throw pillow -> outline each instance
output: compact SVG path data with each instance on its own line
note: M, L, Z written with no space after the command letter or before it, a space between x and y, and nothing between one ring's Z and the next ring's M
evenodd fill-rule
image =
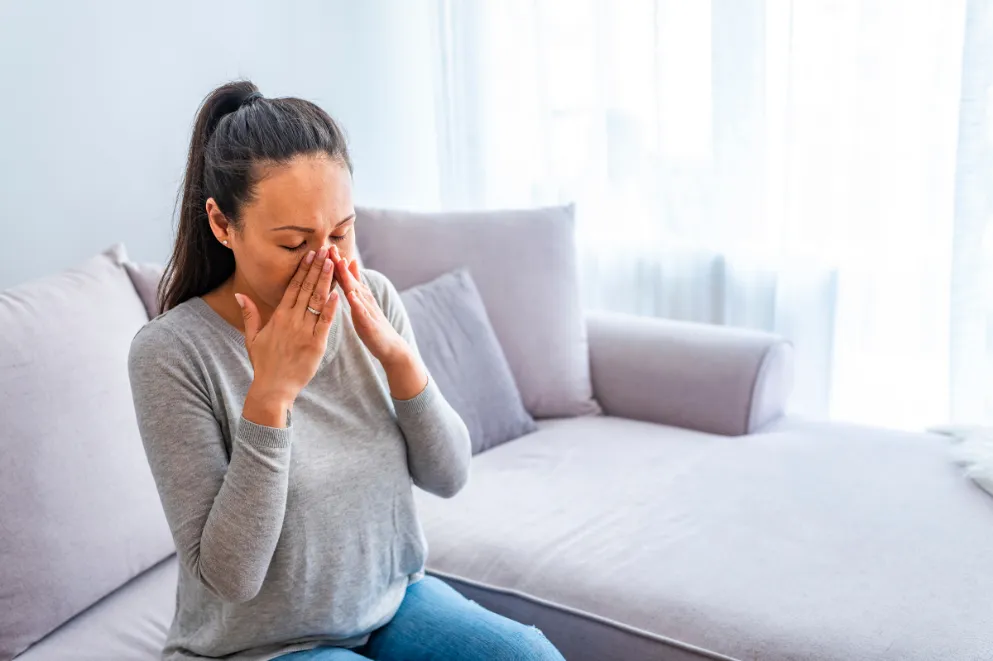
M468 271L460 269L401 293L422 359L441 392L467 425L472 443L473 455L534 431L537 425L525 409L505 356L495 335L478 292Z
M139 437L126 364L131 340L149 317L123 266L127 256L119 245L73 268L0 292L0 417L3 427L0 442L4 459L0 464L0 579L4 601L0 613L0 658L11 658L85 608L174 552L174 545Z

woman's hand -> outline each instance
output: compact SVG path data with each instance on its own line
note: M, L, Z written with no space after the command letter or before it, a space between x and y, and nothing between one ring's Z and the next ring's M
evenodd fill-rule
M411 352L406 342L395 329L381 308L368 286L361 282L357 263L340 257L337 252L336 248L332 248L332 256L337 274L337 278L350 305L353 324L359 337L371 354L386 367L407 360Z
M385 370L391 394L395 399L404 400L411 399L423 391L429 381L424 367L407 341L398 333L379 305L371 291L359 278L358 264L342 258L333 247L332 253L338 280L350 304L353 324L360 339L373 356L379 360Z
M312 379L326 351L329 331L339 302L337 292L332 292L334 280L334 263L323 248L316 256L312 251L304 257L277 307L264 327L260 327L261 319L256 305L247 295L235 294L243 313L246 345L254 370L254 379L246 399L245 410L257 413L256 417L281 423L268 426L282 426L285 414L299 393ZM260 424L266 424L250 417L245 413L245 418Z

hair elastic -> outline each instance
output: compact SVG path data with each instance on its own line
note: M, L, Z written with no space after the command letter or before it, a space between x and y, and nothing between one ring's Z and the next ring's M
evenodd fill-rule
M244 98L239 107L246 105L257 99L264 98L264 95L259 91L254 91Z

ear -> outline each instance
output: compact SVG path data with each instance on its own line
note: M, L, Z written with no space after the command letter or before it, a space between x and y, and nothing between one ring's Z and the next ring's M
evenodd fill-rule
M206 205L206 210L212 232L219 242L223 243L230 240L231 230L231 226L224 213L221 211L214 198L208 198Z

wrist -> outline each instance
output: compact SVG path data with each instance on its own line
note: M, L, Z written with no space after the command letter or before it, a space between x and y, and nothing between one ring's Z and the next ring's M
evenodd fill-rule
M415 366L417 362L413 352L405 342L391 352L379 359L384 368L387 372L408 370Z
M292 407L294 400L283 393L270 391L257 387L253 384L249 389L244 403L242 415L246 420L260 425L277 428L283 428L287 427L288 414Z
M408 348L406 350L393 356L387 361L381 361L385 370L392 398L399 400L408 400L419 394L427 384L427 374L414 352Z

